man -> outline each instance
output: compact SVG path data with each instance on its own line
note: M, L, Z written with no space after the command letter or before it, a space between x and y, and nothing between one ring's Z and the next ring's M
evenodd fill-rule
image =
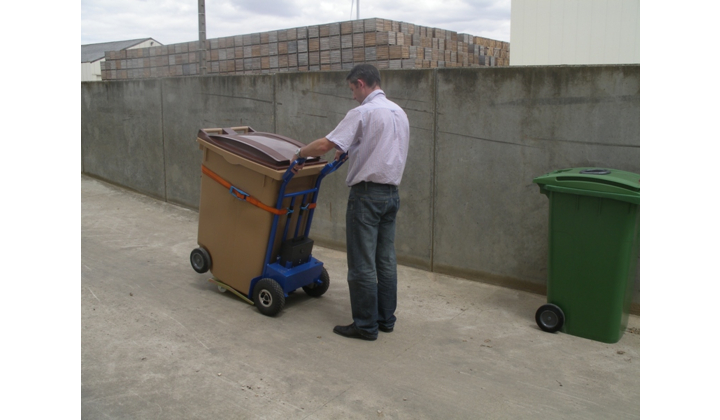
M397 105L387 99L381 87L380 74L376 68L367 64L361 64L354 67L346 78L354 99L362 105L349 111L346 116L330 134L296 150L296 157L320 156L334 148L336 152L336 160L344 151L349 154L347 184L350 188L346 217L346 236L349 286L353 323L346 326L336 326L333 331L341 336L373 341L377 339L378 330L389 333L393 331L396 318L394 314L397 306L397 274L394 242L395 234L395 220L399 205L398 186L402 178L408 152L409 138L409 123L405 112Z

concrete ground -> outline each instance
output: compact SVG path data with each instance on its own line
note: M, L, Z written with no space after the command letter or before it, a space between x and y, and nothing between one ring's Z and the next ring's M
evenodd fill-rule
M331 277L331 288L321 298L310 298L301 290L291 294L282 313L273 318L260 315L256 309L230 293L221 294L208 280L210 273L198 274L190 267L189 254L196 245L197 213L82 176L82 339L81 406L84 419L510 419L631 419L640 417L640 353L639 316L630 316L628 330L617 344L606 344L560 333L544 333L535 325L534 312L546 299L542 296L399 266L399 304L395 331L370 342L344 338L332 333L334 325L351 323L344 252L315 247L313 255L324 263Z

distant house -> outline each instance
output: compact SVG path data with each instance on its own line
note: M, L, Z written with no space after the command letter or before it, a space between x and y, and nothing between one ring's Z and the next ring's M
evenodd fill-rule
M119 51L133 49L160 46L164 45L151 38L139 39L82 45L81 48L81 81L98 81L102 80L101 75L101 62L105 61L105 51Z

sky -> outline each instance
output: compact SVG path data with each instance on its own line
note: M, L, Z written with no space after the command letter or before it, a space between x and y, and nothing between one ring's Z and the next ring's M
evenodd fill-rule
M142 38L152 38L164 45L198 40L198 0L81 0L81 45ZM356 17L355 0L205 0L207 39L352 20ZM360 0L360 19L377 17L510 42L510 28L511 0Z

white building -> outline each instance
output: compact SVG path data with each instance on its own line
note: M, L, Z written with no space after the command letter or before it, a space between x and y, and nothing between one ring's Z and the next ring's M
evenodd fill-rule
M81 45L81 81L98 81L102 80L101 75L101 62L105 61L105 51L118 51L130 49L153 47L164 45L151 38L140 39L92 44Z
M640 0L511 0L511 40L510 65L584 65L607 64L640 64Z

